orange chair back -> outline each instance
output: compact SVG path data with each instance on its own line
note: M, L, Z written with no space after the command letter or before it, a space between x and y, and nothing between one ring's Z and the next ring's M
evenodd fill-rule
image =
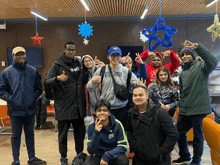
M203 119L203 128L204 134L206 141L210 148L210 150L212 162L213 165L219 165L220 163L220 125L215 122L211 119L206 117L206 118Z

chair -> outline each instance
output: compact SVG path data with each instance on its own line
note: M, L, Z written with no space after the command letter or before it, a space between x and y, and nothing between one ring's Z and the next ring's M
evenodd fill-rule
M7 125L8 124L10 124L9 116L7 114L7 105L0 105L0 120L2 127L1 125L0 131L0 135L10 135L13 133L9 132L5 132L6 130L5 126L5 122L8 121ZM21 136L21 140L24 147L25 145L25 143L22 137Z
M204 118L203 121L203 129L205 138L207 143L210 148L210 151L212 163L214 165L219 165L220 163L220 125L213 121L212 119L208 118Z
M53 114L54 115L54 119L55 131L56 133L58 130L58 123L56 119L55 118L55 110L53 105L54 105L53 101L50 106L47 106L47 113L49 114Z

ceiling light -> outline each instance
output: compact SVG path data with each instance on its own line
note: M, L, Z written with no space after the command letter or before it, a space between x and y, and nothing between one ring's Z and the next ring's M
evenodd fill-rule
M30 12L34 15L44 20L45 21L49 20L48 19L48 17L40 12L36 10L32 9L30 9Z
M212 5L213 4L219 0L214 0L210 1L210 2L206 4L206 7L208 7Z
M84 0L80 0L83 5L88 12L90 10L88 5L86 1Z
M144 10L142 15L141 18L141 19L145 19L144 18L148 10L149 6L147 5L145 5L145 10Z

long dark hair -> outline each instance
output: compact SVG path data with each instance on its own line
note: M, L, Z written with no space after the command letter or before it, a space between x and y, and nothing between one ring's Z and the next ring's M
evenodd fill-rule
M162 71L167 73L168 74L168 78L167 81L166 81L169 88L174 87L175 87L175 86L171 78L170 72L167 68L163 67L162 67L158 69L156 74L155 81L155 82L160 89L162 87L162 83L160 79L159 78L159 73Z

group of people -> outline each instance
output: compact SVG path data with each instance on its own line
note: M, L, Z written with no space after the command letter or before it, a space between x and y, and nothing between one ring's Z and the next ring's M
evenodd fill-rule
M81 60L75 56L76 52L76 46L74 42L66 42L64 46L65 50L56 61L54 61L46 75L44 82L45 89L50 90L53 95L56 120L58 121L58 131L59 151L61 156L60 161L61 165L68 165L67 150L67 136L69 128L72 124L74 130L75 150L78 156L83 152L85 135L85 128L84 119L89 111L95 116L94 121L88 126L87 147L89 155L84 163L87 165L128 165L129 161L125 154L129 145L130 152L134 154L132 161L133 165L167 165L171 164L170 154L177 141L179 146L179 153L180 157L176 160L173 160L173 164L183 164L200 165L203 151L203 140L202 119L211 112L207 83L209 75L217 65L217 61L213 55L204 47L200 44L196 43L192 43L188 41L188 46L182 49L178 57L172 49L161 53L145 51L141 54L137 53L135 60L138 69L133 71L132 67L133 61L129 55L122 57L122 52L120 48L116 46L109 48L107 57L110 64L105 64L96 58L94 59L89 55L84 55ZM27 164L46 164L46 161L40 159L35 156L34 139L34 127L36 108L36 101L42 92L42 86L41 77L37 70L26 63L26 50L19 46L14 48L12 53L13 59L13 64L2 71L0 77L0 98L7 101L8 108L12 129L12 135L11 139L13 159L12 165L20 165L19 152L22 128L24 128L29 159ZM194 154L192 159L188 150L187 143L186 134L193 126L194 134L193 144ZM181 63L182 71L179 76L179 92L176 88L171 78L171 76ZM176 126L172 118L178 105L180 114ZM171 62L163 66L162 61L169 56ZM150 65L144 62L148 58L150 58ZM202 60L197 60L198 54ZM121 92L116 85L122 88Z

